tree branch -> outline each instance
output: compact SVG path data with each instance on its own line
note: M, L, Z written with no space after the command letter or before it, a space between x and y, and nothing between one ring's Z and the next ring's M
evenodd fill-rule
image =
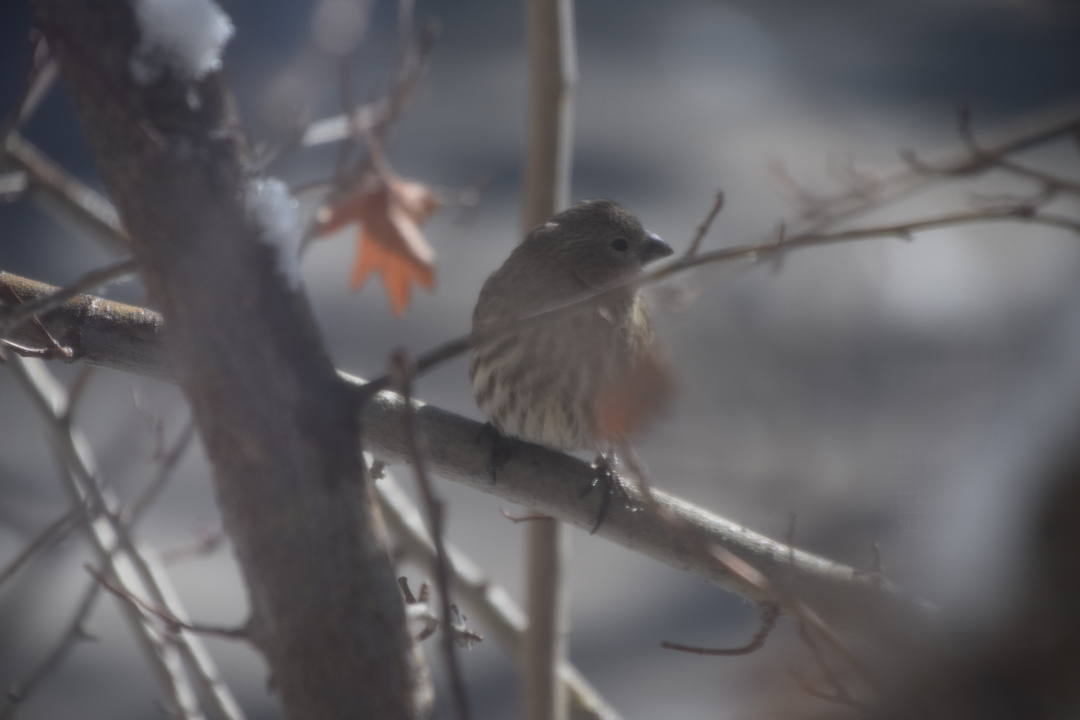
M589 465L569 456L526 443L500 473L498 484L491 485L489 473L490 443L480 424L434 406L416 403L417 434L427 451L428 468L440 476L529 507L587 530L594 524L599 498L580 500L579 491L591 481L594 472ZM812 554L795 550L789 559L789 544L772 540L660 491L652 491L660 505L676 515L704 540L725 548L760 571L769 580L793 587L794 593L839 627L865 627L894 612L892 622L923 613L923 607L885 582ZM144 347L138 357L160 359L161 364L135 366L126 354L126 342L111 343L106 329L112 322L121 340L132 322L146 322L155 329L144 342L151 344L165 342L161 316L143 309L100 299L76 298L44 320L49 330L81 342L81 357L98 364L157 377L169 377L164 352ZM722 588L753 601L769 600L754 586L717 566L715 559L696 556L654 513L633 511L626 507L612 507L597 535L702 578ZM365 450L387 463L407 464L410 456L402 427L402 397L392 392L379 392L364 406L362 417ZM29 296L53 292L52 286L0 273L0 286L12 281ZM339 372L339 376L359 391L365 386L361 379ZM79 324L85 322L97 329L91 337L80 336Z

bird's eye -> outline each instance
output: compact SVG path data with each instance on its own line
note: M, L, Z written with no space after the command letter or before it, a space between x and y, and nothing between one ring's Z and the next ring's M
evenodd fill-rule
M625 238L619 237L613 240L610 244L611 247L618 252L622 253L627 251L629 247L629 242Z

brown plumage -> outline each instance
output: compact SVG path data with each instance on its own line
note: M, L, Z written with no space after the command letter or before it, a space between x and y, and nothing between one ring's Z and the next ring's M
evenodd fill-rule
M508 334L505 330L516 321L638 276L647 263L673 253L669 246L644 228L630 212L608 200L594 200L575 205L534 229L484 284L473 315L473 335L494 335L474 348L469 365L470 382L478 406L500 433L562 451L595 450L606 453L640 426L661 405L670 386L664 366L655 357L647 307L637 288L628 287L585 309Z

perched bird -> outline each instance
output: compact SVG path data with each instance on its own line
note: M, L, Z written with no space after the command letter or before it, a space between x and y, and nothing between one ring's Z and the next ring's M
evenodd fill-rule
M473 316L473 336L476 340L469 364L469 378L477 405L501 435L532 442L560 451L597 450L598 464L605 463L611 451L661 407L671 386L665 368L655 355L646 302L632 283L582 305L579 311L552 313L549 320L534 316L637 278L646 264L674 253L668 244L644 229L634 214L609 200L592 200L573 206L533 229L483 285ZM517 331L515 323L532 318Z

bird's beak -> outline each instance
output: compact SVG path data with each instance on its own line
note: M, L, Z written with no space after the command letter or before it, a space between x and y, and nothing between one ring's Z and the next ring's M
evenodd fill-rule
M655 234L650 232L646 232L647 240L643 246L640 254L641 262L643 266L653 261L672 255L674 251L668 244Z

